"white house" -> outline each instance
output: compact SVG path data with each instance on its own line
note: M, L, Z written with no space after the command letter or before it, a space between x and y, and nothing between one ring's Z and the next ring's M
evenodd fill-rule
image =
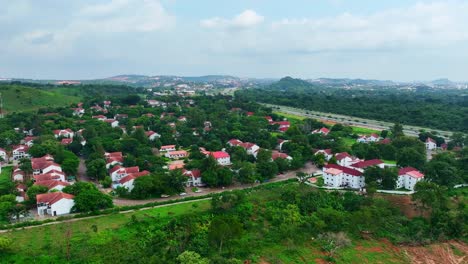
M84 109L80 107L76 108L72 108L73 112L73 116L80 116L80 117L85 113L85 109Z
M22 140L23 144L29 147L32 147L34 143L34 141L36 138L37 137L28 136L26 137Z
M337 164L344 167L349 167L350 165L359 161L360 160L352 156L346 152L343 152L335 154L335 157L337 161Z
M117 182L124 177L130 174L140 172L138 166L130 167L122 167L118 165L117 165L110 170L109 173L111 177L113 182Z
M329 161L333 156L332 150L330 149L318 149L320 150L315 150L314 155L323 154L324 156L326 161Z
M349 166L350 168L363 172L366 168L374 166L378 167L383 169L385 167L385 163L382 160L378 159L374 159L370 160L365 160L354 163Z
M33 175L46 174L50 172L55 171L62 172L62 168L59 164L55 163L53 157L50 155L46 155L40 158L32 158L31 160L31 164L33 172Z
M165 156L168 158L173 159L177 159L184 158L188 157L188 152L184 150L180 150L178 151L170 151L166 152Z
M437 148L437 144L436 143L432 138L428 137L426 140L425 145L427 150L432 150Z
M223 166L230 165L231 165L230 159L230 155L226 152L221 151L217 151L215 152L210 152L209 156L210 155L217 160L218 164Z
M397 188L404 188L408 190L414 190L414 185L415 187L416 183L424 179L424 174L421 173L421 172L414 168L410 167L406 167L399 170L398 178L397 183Z
M119 121L118 121L114 119L108 119L103 121L111 125L111 127L113 127L114 128L119 126Z
M325 127L321 127L323 128L317 129L312 131L312 134L316 134L329 135L327 134L331 131L327 128Z
M96 119L100 121L104 121L107 120L107 117L103 115L96 115L91 117L93 118L91 119Z
M12 151L12 155L14 160L19 160L23 158L28 158L31 156L27 153L29 149L29 147L25 145L17 145L19 146L15 146Z
M380 140L380 136L374 133L373 133L367 138L368 142L376 142Z
M8 159L7 154L5 149L1 148L0 149L0 157L4 162L8 162Z
M237 146L242 143L243 143L243 142L237 139L232 139L228 141L227 144L231 147Z
M145 132L146 135L150 141L152 141L156 140L156 139L161 137L161 135L153 131L149 131Z
M171 151L175 151L176 149L176 145L164 145L166 146L161 146L160 151L160 152Z
M57 191L61 192L64 188L70 185L68 182L53 180L45 180L43 181L37 181L33 184L35 185L44 186L48 188L49 192Z
M237 145L245 149L248 155L256 155L253 153L256 153L260 148L259 146L253 143L248 142L242 143L241 143Z
M130 193L132 191L134 187L134 183L135 179L150 174L148 171L143 171L141 172L131 173L124 177L119 180L118 183L113 185L113 188L122 187L126 188Z
M199 171L198 169L195 169L191 170L185 170L183 171L183 175L188 177L186 184L187 187L194 187L203 186L200 169Z
M35 182L45 181L52 180L58 181L65 182L65 175L63 172L57 171L51 171L51 172L44 174L34 175L33 177Z
M13 171L12 177L13 181L22 182L23 182L25 178L25 174L21 169L17 168L16 167Z
M323 176L325 185L332 187L343 187L357 189L363 188L365 185L365 179L363 175L362 177L362 172L349 168L334 164L327 164L323 169Z
M74 196L70 194L59 192L54 192L50 193L39 194L36 196L38 213L40 216L49 215L56 216L60 215L69 214L71 210L74 205Z
M61 130L55 130L53 131L54 133L55 138L63 137L68 138L73 138L74 134L74 132L70 129L63 129Z
M285 153L282 153L278 151L274 150L272 152L272 159L273 161L279 158L286 159L284 160L291 161L293 158Z

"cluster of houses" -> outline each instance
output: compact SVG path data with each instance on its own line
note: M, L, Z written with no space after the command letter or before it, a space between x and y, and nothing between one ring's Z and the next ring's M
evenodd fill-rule
M278 125L278 131L281 132L286 132L290 127L290 122L285 120L283 121L274 121L271 116L265 116L265 118L269 123L271 125ZM252 111L247 113L248 116L253 115Z
M37 211L39 216L49 215L54 216L66 214L70 213L74 204L73 195L68 194L61 192L64 188L70 185L66 178L66 176L59 164L55 162L53 156L48 154L39 158L31 158L32 175L33 185L38 186L43 186L47 188L48 192L43 194L39 194L36 196L37 204ZM17 166L13 168L12 176L12 180L16 183L16 187L18 194L16 198L17 202L22 202L29 198L26 194L27 188L25 184L27 174Z
M333 154L330 149L323 150L315 150L314 155L323 154L326 160L328 161L334 156L336 160L336 164L328 164L324 166L322 170L323 174L324 184L330 187L334 187L358 189L363 189L365 186L365 178L363 174L365 169L373 166L383 168L386 166L384 162L379 159L361 160L345 152ZM416 183L424 178L424 175L416 169L410 167L400 168L396 186L398 188L403 188L409 190L413 190Z

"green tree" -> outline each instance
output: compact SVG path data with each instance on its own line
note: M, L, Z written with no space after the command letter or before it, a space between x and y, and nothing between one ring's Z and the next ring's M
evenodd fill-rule
M100 180L104 179L107 173L106 166L106 162L104 159L98 158L100 159L89 160L86 164L87 170L87 174L90 178L94 178Z
M404 167L409 166L414 167L420 169L423 167L426 161L426 157L425 154L420 152L414 148L410 148L406 147L402 149L400 149L397 153L397 163L400 167Z
M238 174L238 178L241 183L254 183L256 179L256 170L255 165L249 162L242 162Z
M27 189L27 195L29 198L27 201L28 204L32 206L37 204L36 198L37 194L41 194L46 193L48 192L48 188L44 186L38 185L34 185Z
M96 189L90 190L85 190L78 193L74 198L75 204L72 209L72 211L77 212L86 212L95 211L99 210L113 207L112 198Z
M390 129L392 136L392 138L397 138L403 136L404 136L403 130L403 126L399 123L395 123L393 127Z
M180 254L177 258L177 261L181 264L209 264L209 263L208 259L204 258L201 257L198 253L191 251L184 251L184 252Z
M232 240L241 236L243 231L242 225L237 218L228 215L222 216L216 216L211 222L208 231L208 239L213 245L217 246L219 253L221 253L224 245Z

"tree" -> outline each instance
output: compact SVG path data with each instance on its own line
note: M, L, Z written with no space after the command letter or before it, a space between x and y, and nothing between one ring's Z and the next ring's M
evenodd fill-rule
M107 188L111 187L112 183L112 180L110 176L105 176L105 177L101 182L101 184L103 188Z
M296 173L296 177L297 177L299 182L302 184L303 184L307 181L308 175L306 173L302 172L298 172Z
M238 178L241 183L254 183L256 179L256 170L255 165L249 162L242 162L238 174Z
M387 167L383 169L374 166L372 167L366 168L363 174L364 177L367 185L373 184L379 188L390 190L394 189L396 185L396 183L398 176L398 171L394 168L389 168Z
M242 225L236 217L225 215L220 215L222 216L217 216L212 220L208 230L208 240L213 244L217 246L220 254L222 252L223 246L226 243L232 240L241 236L243 229Z
M86 190L80 192L75 196L74 200L75 204L72 209L72 211L77 212L86 212L95 211L99 210L113 207L112 198L96 189Z
M257 157L257 163L268 162L270 162L272 157L272 152L269 150L264 149L260 149L258 152Z
M36 200L36 196L39 194L47 193L48 192L48 188L44 186L40 185L34 185L27 189L27 196L29 197L29 201L28 199L27 202L30 206L36 205L37 201Z
M181 264L209 264L209 263L208 259L204 258L201 257L198 253L191 251L184 251L184 252L180 254L177 258L177 261Z
M319 236L319 240L322 241L322 249L329 253L329 257L333 258L337 250L341 248L347 247L351 245L351 241L344 232L340 232L336 233L328 233L322 234Z
M13 241L10 239L6 237L0 237L0 253L4 253L11 250L12 249Z
M261 162L256 164L257 169L257 173L264 179L269 179L274 177L278 172L278 168L275 162Z
M453 162L449 162L439 159L436 155L431 161L427 163L424 170L426 178L431 181L435 183L440 185L452 187L454 185L462 182L462 178L456 166L455 165L457 160L453 159Z
M414 167L420 169L424 166L426 159L426 158L425 154L418 151L415 148L405 147L397 152L397 164L401 167L405 167L409 166Z
M61 166L64 172L69 175L76 175L78 169L79 163L80 162L77 156L72 152L68 151L64 151L64 158L61 164Z
M91 160L86 163L88 177L93 178L100 180L104 179L107 173L106 166L106 162L105 160L100 158L100 159Z
M403 126L399 123L395 123L393 127L390 130L392 134L392 138L397 138L401 136L404 136L403 130Z
M445 195L446 189L432 182L420 181L415 186L415 192L412 196L413 200L417 201L419 203L419 207L421 211L421 215L425 211L430 209L435 210L441 210L446 208L446 197Z

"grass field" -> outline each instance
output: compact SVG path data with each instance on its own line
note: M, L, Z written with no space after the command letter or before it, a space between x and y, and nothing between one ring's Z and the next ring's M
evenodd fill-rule
M367 128L359 127L357 127L353 126L352 128L354 133L356 134L363 135L369 135L373 133L380 134L380 131Z
M8 167L4 167L1 169L0 180L0 181L4 179L6 180L10 180L11 175L12 171L12 168L14 168L10 166Z
M345 264L350 263L354 263L358 264L363 263L392 263L396 264L401 263L409 263L407 257L399 251L399 249L384 241L370 240L355 240L351 246L338 250L337 254L334 257L336 263L341 263ZM326 260L326 254L320 250L320 245L311 239L309 245L298 246L294 245L273 245L264 249L262 252L262 257L258 257L257 263L262 263L262 261L269 263L328 263Z
M297 120L301 121L299 120L304 120L305 118L304 116L296 115L283 112L278 111L274 111L272 112L278 115L280 115L287 118L287 119L291 121L293 119Z
M396 166L396 161L392 160L383 160L384 163L389 164L395 164Z
M0 91L2 95L3 99L4 108L6 112L19 111L26 111L35 110L42 107L53 106L65 106L75 102L80 102L80 97L61 94L56 92L46 91L28 87L17 85L0 85Z
M15 230L0 235L12 239L15 246L18 252L28 252L28 254L37 256L43 254L49 250L56 252L63 252L65 246L63 242L69 232L72 241L86 239L93 240L106 239L106 234L126 225L131 221L132 217L139 219L158 218L169 218L190 213L207 211L211 206L211 200L203 200L197 201L138 211L122 214L115 214L89 219L84 219L73 222L63 223L21 230Z

